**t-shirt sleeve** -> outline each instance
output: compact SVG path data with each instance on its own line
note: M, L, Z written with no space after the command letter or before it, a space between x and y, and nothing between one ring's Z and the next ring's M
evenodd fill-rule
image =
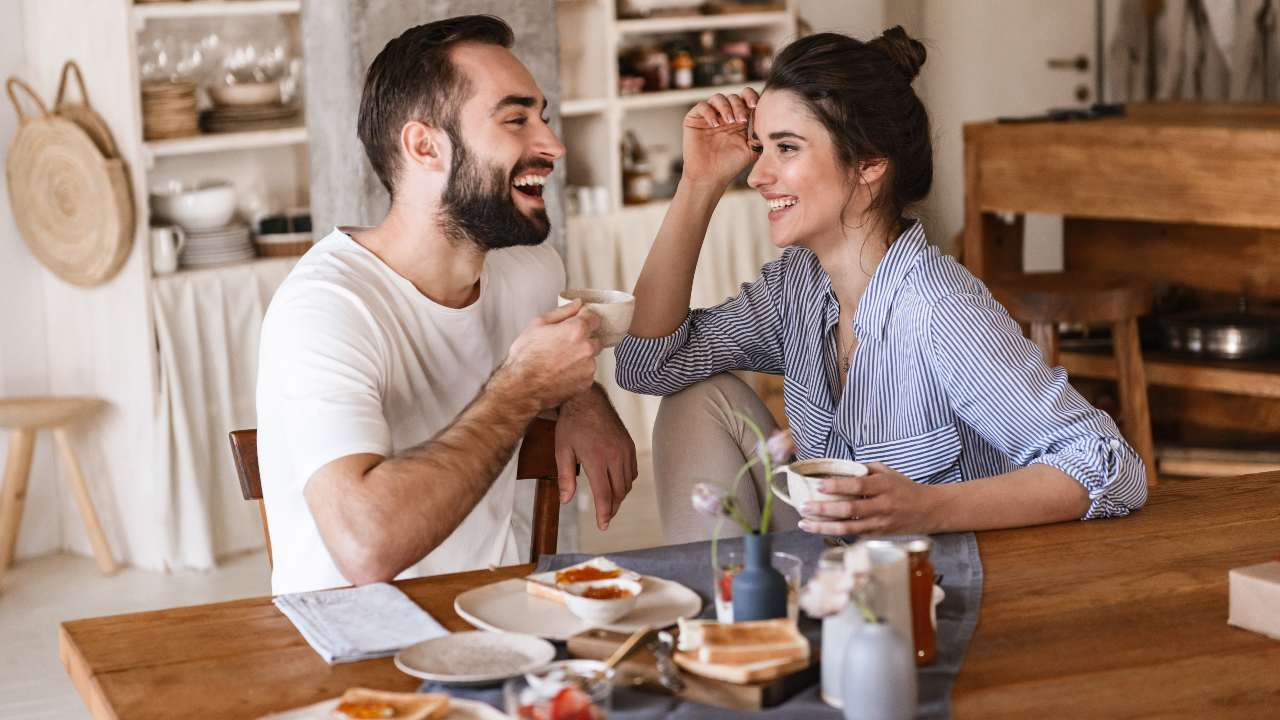
M361 301L346 291L306 285L274 300L265 320L260 355L259 400L260 422L276 422L272 437L283 439L295 480L304 483L323 465L351 454L370 453L388 457L391 450L391 437L382 402L385 362L380 328Z

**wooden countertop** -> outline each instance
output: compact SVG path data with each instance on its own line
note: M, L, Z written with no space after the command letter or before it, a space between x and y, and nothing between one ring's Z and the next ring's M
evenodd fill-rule
M1165 483L1153 489L1148 507L1128 518L978 534L986 576L979 624L952 696L956 718L1191 716L1220 717L1264 717L1280 706L1280 642L1227 626L1227 570L1280 555L1280 472L1259 475ZM78 691L96 718L248 718L333 697L352 685L411 691L418 681L397 671L389 658L328 667L266 597L231 602L66 622L60 628L60 656ZM472 587L528 573L530 565L400 582L402 589L450 630L468 628L451 608L455 596Z

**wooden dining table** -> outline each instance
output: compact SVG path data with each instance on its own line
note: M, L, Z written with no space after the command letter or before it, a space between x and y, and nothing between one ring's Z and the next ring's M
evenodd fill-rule
M1152 489L1147 506L1127 518L978 533L985 578L979 622L952 694L955 718L1101 717L1275 717L1280 715L1280 641L1227 625L1228 569L1280 558L1280 472L1244 476L1165 482ZM353 685L409 692L419 684L385 659L328 666L266 597L67 622L60 626L60 658L93 717L132 719L185 717L245 719L334 697ZM530 565L404 581L397 585L451 631L470 628L453 610L454 597L469 588L530 573Z

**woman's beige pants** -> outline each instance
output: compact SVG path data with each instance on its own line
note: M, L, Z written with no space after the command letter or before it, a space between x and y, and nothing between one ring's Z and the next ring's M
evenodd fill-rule
M757 438L750 428L734 411L746 415L762 429L766 437L776 430L774 418L754 391L738 377L725 373L710 378L662 400L653 431L653 455L657 496L664 540L668 544L710 539L717 521L695 511L691 504L691 491L696 482L709 482L728 488L743 465L754 456ZM742 513L754 527L758 527L768 487L762 468L756 467L738 483L737 495ZM795 530L800 517L795 510L775 497L772 503L771 532ZM730 519L724 519L719 537L735 537L743 534L742 528Z

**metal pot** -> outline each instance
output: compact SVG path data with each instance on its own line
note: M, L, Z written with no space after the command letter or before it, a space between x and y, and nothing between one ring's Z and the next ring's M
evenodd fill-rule
M1193 313L1160 317L1162 340L1166 349L1210 358L1225 359L1246 359L1263 357L1280 350L1280 317L1242 312Z

